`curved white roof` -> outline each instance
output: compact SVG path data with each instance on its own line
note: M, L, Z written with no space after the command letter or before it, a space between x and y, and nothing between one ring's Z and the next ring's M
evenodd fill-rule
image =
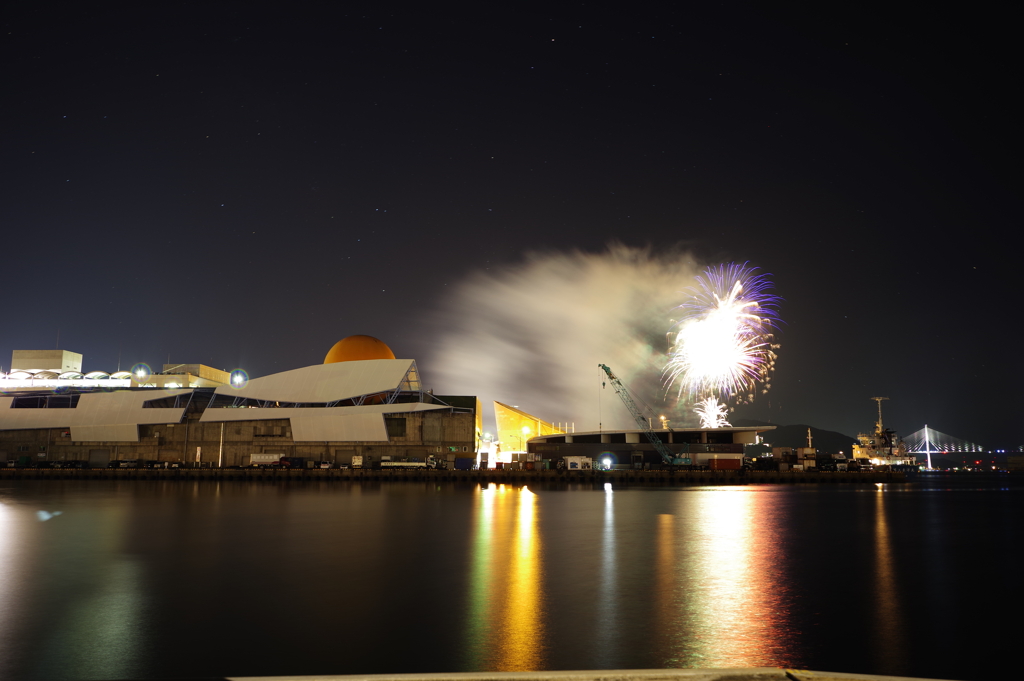
M393 391L399 388L411 370L415 375L416 368L415 361L409 359L397 360L370 360L343 362L310 366L250 380L243 387L223 386L216 388L216 394L253 399L294 403L327 403L377 393ZM417 378L416 385L410 389L419 390Z
M294 442L313 441L317 442L342 441L387 442L388 438L384 418L386 414L405 413L447 409L447 406L422 403L391 404L326 408L287 409L275 408L206 409L199 420L205 423L289 419Z
M144 403L151 400L188 394L190 390L149 390L145 391L122 391L82 394L75 409L11 409L14 396L0 396L0 430L48 428L70 428L71 441L104 441L111 442L124 441L135 442L139 441L138 424L178 423L184 412L184 408L145 408Z

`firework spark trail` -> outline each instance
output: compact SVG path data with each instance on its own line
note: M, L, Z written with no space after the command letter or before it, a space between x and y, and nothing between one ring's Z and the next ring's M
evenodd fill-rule
M664 370L666 390L675 387L678 397L688 396L697 399L717 394L722 400L752 398L757 382L765 383L774 367L776 345L772 344L772 330L778 325L777 298L769 293L771 283L767 277L744 265L729 264L709 269L697 278L697 287L691 289L692 297L677 308L684 314L678 324L669 361Z
M702 428L712 428L729 427L731 425L727 419L727 408L726 404L719 402L716 397L712 396L704 399L697 404L694 411L700 418Z

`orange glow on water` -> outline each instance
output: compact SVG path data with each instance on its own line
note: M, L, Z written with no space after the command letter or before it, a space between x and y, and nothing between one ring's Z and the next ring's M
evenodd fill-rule
M905 644L902 635L903 628L900 603L900 594L896 584L896 575L888 521L886 515L885 487L880 484L876 486L875 533L875 574L874 578L876 601L874 610L877 614L877 618L872 649L879 660L887 668L898 669L902 658L901 652Z
M488 488L479 490L476 505L470 602L469 662L474 668L497 671L528 671L544 668L543 643L544 631L541 548L537 530L537 497L526 487L496 486L492 483Z
M678 626L678 601L676 548L677 544L676 537L675 516L668 514L658 514L656 522L655 577L656 590L664 596L659 600L656 615L658 638L663 639L656 644L659 650L675 650L676 629Z

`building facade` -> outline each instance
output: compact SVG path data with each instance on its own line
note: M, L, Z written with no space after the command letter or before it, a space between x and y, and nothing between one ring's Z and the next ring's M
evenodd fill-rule
M0 461L88 461L91 466L102 466L113 460L139 459L216 466L245 466L253 461L253 453L301 457L334 465L350 464L353 456L362 456L368 465L386 456L393 459L474 456L480 437L480 407L475 397L438 397L422 390L414 360L363 360L310 366L255 379L211 386L207 380L185 381L183 387L167 388L152 382L124 387L31 390L22 388L0 397ZM197 364L184 373L201 379L204 372Z
M645 467L665 463L642 430L620 430L567 433L535 437L528 441L528 451L536 457L556 462L567 457L586 457L592 459L595 465L614 467ZM652 431L671 452L681 458L691 460L692 465L722 468L740 468L746 445L755 444L759 433L774 430L774 426L753 427L728 427L709 429L660 429Z

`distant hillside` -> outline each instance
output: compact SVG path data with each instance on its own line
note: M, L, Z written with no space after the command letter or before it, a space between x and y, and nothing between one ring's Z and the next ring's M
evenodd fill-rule
M807 424L783 425L748 419L737 419L732 421L732 425L745 427L754 426L776 426L775 430L763 433L762 438L773 447L807 447ZM843 452L849 455L852 450L852 445L856 443L855 438L833 431L829 431L810 427L813 440L813 446L823 454L831 454Z

